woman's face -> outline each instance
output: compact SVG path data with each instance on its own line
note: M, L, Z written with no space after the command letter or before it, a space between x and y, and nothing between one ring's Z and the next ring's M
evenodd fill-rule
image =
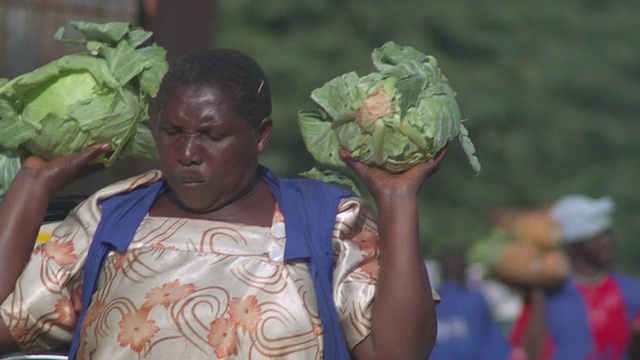
M614 258L614 236L613 231L607 230L601 234L577 244L582 252L584 257L599 268L605 269L611 266Z
M250 193L256 185L258 180L256 171L259 154L264 150L271 131L271 119L264 119L259 131L252 131L247 119L237 114L233 97L214 87L200 86L178 86L168 95L159 116L155 131L155 136L160 158L160 167L171 190L166 196L179 207L191 212L204 213L215 211Z

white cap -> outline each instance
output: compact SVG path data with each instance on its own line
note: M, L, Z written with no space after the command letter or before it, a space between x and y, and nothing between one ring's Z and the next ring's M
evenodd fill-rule
M566 243L573 243L589 239L600 234L613 226L612 213L614 209L614 201L609 197L594 199L584 195L568 195L557 201L550 211L551 216L559 223L562 228L563 234L563 241Z

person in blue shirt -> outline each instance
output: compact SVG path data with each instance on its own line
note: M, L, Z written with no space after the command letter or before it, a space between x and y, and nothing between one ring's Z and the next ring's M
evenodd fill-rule
M489 307L482 293L468 286L466 282L466 263L463 253L455 251L447 253L440 258L441 274L441 282L437 289L442 301L436 308L438 331L435 345L429 360L464 360L468 359L479 360L495 360L508 359L511 351L510 346L502 329L493 318Z

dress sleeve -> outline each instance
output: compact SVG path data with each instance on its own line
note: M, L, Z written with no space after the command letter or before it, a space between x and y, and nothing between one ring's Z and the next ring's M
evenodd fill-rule
M333 235L333 245L336 256L333 278L333 287L334 299L348 346L352 349L371 333L371 321L372 305L376 290L379 267L379 246L377 226L372 208L363 200L359 198L349 198L342 201L338 209ZM435 289L432 293L436 304L441 300Z
M89 245L91 229L84 225L74 210L54 231L50 239L35 248L28 263L16 283L14 290L0 306L0 314L16 342L23 350L36 351L55 349L69 344L76 326L78 313L81 307L81 272Z
M371 208L363 200L356 198L349 198L342 201L339 207L333 234L333 246L336 253L333 278L333 287L334 299L348 346L352 349L371 333L371 316L372 304L375 293L379 266L378 262L379 258L378 232Z

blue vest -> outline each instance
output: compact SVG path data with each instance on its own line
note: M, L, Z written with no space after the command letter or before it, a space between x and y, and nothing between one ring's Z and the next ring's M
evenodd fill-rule
M349 360L350 356L334 302L332 282L334 254L331 242L337 208L342 198L353 196L350 192L315 180L305 179L281 179L264 167L259 167L259 175L268 185L276 200L285 219L285 229L287 236L283 261L304 260L307 264L314 286L319 314L323 325L324 359ZM82 302L82 308L78 316L77 326L69 355L69 360L74 360L80 343L81 325L96 288L100 272L110 251L125 252L133 238L137 228L165 187L165 181L161 180L109 198L102 202L102 217L88 252L84 270Z

